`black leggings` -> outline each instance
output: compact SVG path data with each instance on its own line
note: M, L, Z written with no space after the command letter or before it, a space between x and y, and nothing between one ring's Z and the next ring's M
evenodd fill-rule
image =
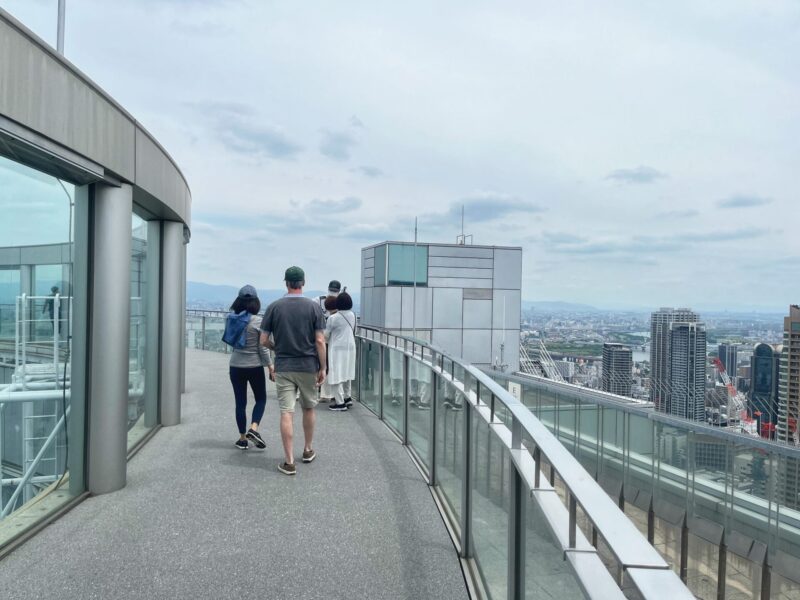
M236 407L236 420L240 434L245 434L247 425L246 407L247 403L247 384L249 383L255 398L255 404L252 414L252 422L260 423L264 413L267 399L265 371L263 367L243 368L230 366L230 378L234 392Z

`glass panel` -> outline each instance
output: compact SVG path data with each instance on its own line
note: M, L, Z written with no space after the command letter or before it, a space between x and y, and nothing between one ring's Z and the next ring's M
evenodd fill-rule
M386 257L387 245L382 245L374 248L374 285L378 287L385 286L386 284Z
M657 423L656 428L657 435L656 440L657 472L656 488L653 495L679 507L685 507L687 502L688 487L686 467L688 462L688 432L684 429L661 423Z
M205 319L205 330L202 341L204 349L210 351L224 353L229 353L230 347L222 341L222 337L225 325L225 317L211 317L207 316Z
M579 409L578 412L580 437L577 441L578 445L576 456L581 463L593 477L597 473L598 450L598 424L599 407L595 404L583 401L578 404Z
M441 378L437 376L436 381L437 388L436 392L437 412L436 435L437 450L436 454L437 466L437 483L445 498L451 511L458 521L461 513L462 483L464 476L464 466L463 462L464 452L463 436L464 418L464 400L462 394Z
M70 398L71 365L70 338L72 317L71 294L71 256L74 186L0 157L0 323L0 433L0 522L0 545L36 524L71 497L68 485L63 485L67 471L67 437L65 433L70 403L82 403L84 398ZM77 423L72 431L82 438L82 431ZM83 444L81 440L69 437L69 443ZM35 512L31 502L36 497Z
M413 285L415 278L417 285L427 285L428 260L428 247L424 245L416 246L416 262L414 258L415 254L413 245L390 244L388 259L388 285Z
M148 223L134 214L132 220L131 260L130 265L130 336L129 359L128 422L128 448L133 447L156 423L156 402L146 402L146 396L156 394L156 389L148 389L146 373L147 331L147 268L148 254L147 233ZM145 415L146 407L152 414Z
M360 381L360 402L377 414L380 409L380 376L379 353L380 349L379 345L373 342L361 340L360 357L360 367L359 371Z
M561 393L558 398L558 423L557 436L564 446L574 454L575 450L576 410L576 404L574 400L570 398L565 394Z
M20 270L16 268L0 267L0 339L14 339L16 328L16 299L21 294L20 283ZM0 378L0 384L7 383Z
M696 597L705 600L717 600L717 589L719 554L719 548L714 545L690 532L688 542L689 554L687 576L687 585Z
M624 414L622 410L603 406L601 410L602 456L600 463L600 471L605 477L609 476L619 481L623 481L624 449Z
M403 353L389 348L384 348L383 383L384 387L383 418L395 431L402 435L403 431L404 390Z
M680 540L681 532L681 528L655 516L654 521L654 542L653 546L657 549L676 574L680 575L680 554L681 544Z
M568 599L584 598L584 595L568 563L564 559L564 554L560 546L553 538L541 509L535 499L528 501L526 532L525 598L530 599L555 598Z
M496 439L493 432L480 416L475 415L472 434L475 441L472 506L472 518L474 549L477 565L490 598L506 598L507 591L508 529L509 487L506 472L507 464L501 442Z
M410 445L426 466L430 466L429 448L431 429L431 409L433 393L433 375L432 371L415 360L409 359L409 386L410 402L408 423L409 427L408 440Z
M539 395L539 408L537 416L544 425L548 427L551 431L555 432L556 420L556 411L557 407L555 394L547 389L541 389Z
M628 414L629 442L625 483L641 490L651 491L653 478L653 422L643 415Z
M759 600L761 596L761 588L762 570L761 565L756 564L749 560L737 555L732 552L728 552L726 559L726 600Z
M778 600L800 600L800 584L782 576L778 573L773 571L771 579L771 598Z

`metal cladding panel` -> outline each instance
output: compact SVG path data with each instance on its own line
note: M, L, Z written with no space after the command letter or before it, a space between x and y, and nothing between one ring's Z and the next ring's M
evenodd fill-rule
M7 266L19 266L21 263L21 248L16 247L14 248L0 248L0 265Z
M361 323L368 326L374 326L373 306L372 299L374 288L370 287L362 287L361 292Z
M372 325L381 328L385 327L384 323L385 313L385 287L373 287L372 302L372 310L373 320Z
M450 257L473 258L487 258L492 259L495 251L491 248L487 248L465 245L441 246L429 245L429 257L439 256Z
M58 264L62 264L62 251L60 243L51 245L23 247L21 247L21 264L37 265Z
M412 338L426 342L431 344L431 329L416 329L416 336L413 329L403 329L396 332L402 336Z
M492 289L492 279L457 278L438 278L430 277L428 283L429 287L440 288L479 288Z
M521 289L522 255L522 250L514 250L496 249L494 256L494 287L497 289Z
M472 268L493 269L493 259L489 258L448 257L442 256L429 256L429 267L449 267Z
M191 200L186 182L180 172L166 154L146 132L137 127L136 132L135 155L135 181L136 185L150 194L175 212L184 222L189 223Z
M432 331L432 338L431 342L434 346L438 346L447 353L457 357L462 357L462 329L433 329Z
M519 331L520 327L521 311L521 292L518 290L493 290L493 310L492 329L514 329ZM502 318L505 313L505 320Z
M401 320L402 300L401 298L402 288L395 286L385 287L385 307L384 312L383 327L390 329L399 329L401 326Z
M370 277L365 277L362 283L362 287L373 287L374 285L374 278Z
M490 364L492 357L492 332L488 329L483 330L473 329L464 329L463 334L463 352L462 356L465 360L475 364Z
M428 277L445 278L457 278L480 279L492 279L492 269L488 269L468 267L429 267Z
M430 288L417 287L415 292L413 287L402 287L402 306L401 327L405 330L410 330L414 328L430 329L432 321L432 306L433 290ZM412 304L416 294L416 320L412 319Z
M362 250L362 256L366 259L370 258L374 258L374 248L367 248Z
M465 328L488 329L492 328L492 300L475 300L465 299L463 302L463 324Z
M432 328L461 328L463 325L462 315L463 301L463 290L459 289L450 289L440 288L433 291Z
M492 362L500 362L501 350L501 346L503 346L503 356L502 363L507 365L506 372L514 372L519 370L519 329L515 330L492 330Z

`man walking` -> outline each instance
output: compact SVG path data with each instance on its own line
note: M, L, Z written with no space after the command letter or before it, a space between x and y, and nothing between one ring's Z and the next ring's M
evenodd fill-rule
M299 398L303 413L303 426L305 441L302 459L305 464L311 462L317 457L312 445L316 416L317 388L325 380L326 374L325 320L321 309L314 301L302 295L305 282L304 270L294 265L285 271L286 295L270 304L266 311L261 324L261 344L275 351L275 382L281 414L280 429L286 460L277 468L286 475L296 475L293 448L293 416L296 402Z
M317 305L319 305L322 310L325 317L327 318L330 315L325 307L325 303L326 299L331 297L336 298L340 294L341 290L341 283L337 280L331 280L328 287L328 292L326 296L319 296L314 300Z

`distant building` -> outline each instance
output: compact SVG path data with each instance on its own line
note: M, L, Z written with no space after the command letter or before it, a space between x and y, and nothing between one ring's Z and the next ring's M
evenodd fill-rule
M750 413L758 420L760 432L768 431L778 423L779 405L779 387L781 356L782 346L773 346L764 343L756 344L751 361L750 373L751 379L751 384L748 396Z
M574 362L563 359L558 361L553 361L560 374L566 382L572 382L576 371Z
M379 328L427 341L449 353L484 368L496 367L512 373L519 370L522 250L518 247L502 247L456 244L416 244L399 242L385 242L362 249L361 324Z
M777 436L780 441L791 442L795 439L798 415L798 405L800 401L800 305L790 305L790 314L784 320L783 348L781 356L779 386L779 415L777 427Z
M618 343L604 343L602 353L602 390L608 392L622 396L631 397L632 381L632 353L631 349Z
M738 362L738 345L731 343L721 343L718 347L718 356L730 378L733 380L738 376L737 370Z
M705 421L706 356L707 352L706 332L704 324L693 322L673 322L670 326L670 342L669 383L670 395L668 413L696 421Z
M651 335L650 358L651 377L650 382L650 399L654 404L656 409L665 412L669 412L670 390L670 327L673 322L693 323L699 320L698 315L687 308L661 308L660 310L651 314Z

